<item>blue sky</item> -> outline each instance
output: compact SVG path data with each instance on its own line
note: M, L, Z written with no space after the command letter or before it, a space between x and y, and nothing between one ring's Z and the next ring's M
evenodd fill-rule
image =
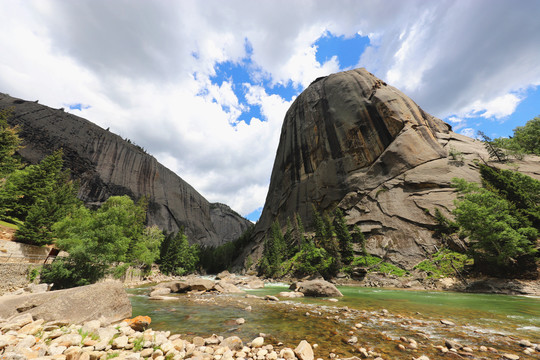
M211 202L223 202L251 220L257 220L265 200L284 115L295 97L318 77L353 68L362 67L404 92L426 111L450 123L456 131L473 137L479 129L493 137L512 135L513 129L540 114L540 0L521 0L518 7L513 0L391 0L379 1L361 0L313 1L279 0L220 0L166 2L134 0L127 3L107 0L45 0L20 2L0 0L0 8L11 15L0 22L0 92L70 111L139 144L190 184Z

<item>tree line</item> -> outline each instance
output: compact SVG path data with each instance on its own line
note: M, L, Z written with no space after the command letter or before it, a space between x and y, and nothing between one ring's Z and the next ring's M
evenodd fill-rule
M178 233L166 235L156 226L147 226L146 217L148 202L144 196L135 202L127 196L111 196L98 209L88 209L77 197L79 184L71 179L69 169L64 168L63 153L61 148L34 165L23 163L17 153L21 146L18 127L10 127L7 121L11 113L8 109L0 112L0 220L16 225L15 241L35 245L53 245L69 255L58 257L53 263L42 268L41 281L54 283L56 288L65 288L93 283L114 271L118 276L129 266L134 266L148 272L154 263L160 263L163 273L180 274L195 271L198 263L198 247L189 244L182 228Z

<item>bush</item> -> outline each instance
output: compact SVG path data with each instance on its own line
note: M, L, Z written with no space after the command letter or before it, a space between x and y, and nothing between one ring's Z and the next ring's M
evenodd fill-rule
M419 270L426 272L429 278L435 278L450 277L462 272L467 265L472 265L472 260L467 255L454 252L448 249L441 249L430 258L422 261L413 268Z
M529 220L515 212L515 204L496 193L480 187L474 183L470 183L462 179L453 179L452 185L458 190L460 195L456 203L456 208L453 212L462 233L470 238L471 244L470 250L476 265L486 263L495 271L500 274L517 266L519 258L534 255L536 251L534 247L538 234L538 230L531 226Z

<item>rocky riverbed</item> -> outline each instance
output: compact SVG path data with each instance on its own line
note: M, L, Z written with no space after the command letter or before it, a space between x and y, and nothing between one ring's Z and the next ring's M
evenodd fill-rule
M73 360L107 360L116 357L124 359L180 360L184 359L205 360L296 360L364 358L380 359L538 359L540 355L540 342L537 337L523 336L476 326L475 319L467 317L467 322L449 318L438 318L418 312L389 311L383 308L363 308L357 303L353 306L339 291L328 284L316 284L315 289L326 289L325 298L303 298L304 293L315 295L311 282L295 284L293 291L277 291L272 295L264 295L260 278L241 278L223 273L218 281L191 277L164 283L138 290L136 297L156 306L160 313L167 313L173 323L165 323L159 319L154 324L149 317L139 317L135 320L123 320L132 312L126 308L126 295L118 283L107 283L43 294L30 294L0 298L0 360L46 359ZM197 330L198 322L179 316L178 307L193 313L197 306L207 312L216 314L211 325L204 334ZM241 315L227 320L220 325L219 308L237 308ZM174 322L191 324L192 329L179 331ZM151 306L146 305L140 315L153 315ZM271 314L274 324L270 324L268 314Z

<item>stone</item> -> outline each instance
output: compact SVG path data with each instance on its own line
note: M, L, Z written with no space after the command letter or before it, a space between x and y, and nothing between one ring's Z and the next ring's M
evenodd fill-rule
M225 338L220 345L226 347L227 347L231 350L236 351L241 351L243 347L243 343L241 339L237 336L233 336Z
M288 292L281 292L277 295L281 297L294 298L304 297L304 294L301 292L292 291Z
M443 319L442 320L441 318L440 323L447 326L455 326L455 323L451 321Z
M18 332L20 334L34 335L43 329L42 325L45 321L43 319L39 319L22 327Z
M519 360L520 358L519 356L514 354L513 354L506 353L502 354L503 359L510 360Z
M140 353L140 356L144 358L146 358L152 355L154 350L151 348L145 348L147 349L143 349Z
M11 317L7 319L6 324L1 327L1 331L6 332L12 330L17 330L33 321L32 315L28 313L25 313L21 315L17 315L19 313L17 312ZM3 314L1 309L0 312L0 318L9 316ZM2 306L2 298L7 298L7 296L0 298L0 306Z
M525 347L531 347L533 346L531 342L527 340L523 339L521 340L520 340L518 344L520 345L518 346Z
M84 323L82 327L82 332L85 332L90 334L94 333L98 334L97 333L101 326L101 322L98 320L92 320Z
M113 340L112 344L113 348L120 349L121 349L125 348L128 343L128 337L125 335L121 335L114 339Z
M271 295L266 295L264 298L265 300L278 302L280 300L276 297Z
M137 316L137 317L130 319L126 320L128 326L132 329L136 331L141 332L147 329L151 323L151 318L148 316Z
M253 348L257 348L263 346L264 342L264 338L262 337L256 337L256 338L252 340L251 345Z
M49 290L49 284L44 283L42 284L29 284L25 289L25 291L32 293L40 293L45 292Z
M291 290L297 291L302 293L307 296L324 297L342 297L343 295L335 286L327 281L323 280L312 280L300 282L291 285Z
M243 318L239 318L235 320L235 323L239 325L241 325L245 323L245 319Z
M177 232L180 226L184 227L187 237L205 246L217 246L240 237L252 224L224 204L211 204L189 184L142 149L115 134L96 125L80 117L30 101L13 98L6 94L0 94L0 109L13 108L13 116L8 119L11 126L19 126L25 130L20 135L25 145L19 152L25 161L34 164L60 147L64 150L64 165L71 170L71 175L80 181L79 196L88 204L99 205L111 196L129 194L134 200L147 195L152 206L148 208L147 220L149 224L154 224L171 234Z
M251 280L246 283L245 286L250 289L255 289L264 288L264 281L259 279L253 279L255 280Z
M287 360L291 360L296 358L295 354L293 350L289 348L283 348L280 352L280 357L285 359Z
M186 283L188 291L209 291L213 289L215 285L215 282L211 280L197 277L188 277L185 281L185 285Z
M160 287L151 291L149 295L151 297L158 296L167 295L171 293L171 289L167 287Z
M205 344L206 343L204 338L197 336L195 337L194 337L192 341L193 345L197 346L198 347L204 346Z
M454 349L459 350L464 346L454 341L447 339L445 341L445 346L449 349Z
M306 340L302 340L299 344L295 349L294 352L298 358L298 359L303 360L312 360L314 359L314 355L313 350L311 346Z
M343 211L348 227L358 225L369 237L366 246L368 253L381 257L387 256L389 262L411 269L443 244L432 236L436 222L431 209L438 208L448 217L456 196L450 180L455 177L481 182L474 160L489 157L482 143L453 132L451 126L425 112L402 92L379 79L365 69L354 69L317 79L296 98L285 115L265 205L253 232L255 245L250 254L255 262L262 254L265 237L269 236L272 224L277 220L283 225L298 214L305 225L313 223L314 212L311 205L316 204L319 213L332 212L337 207ZM528 165L538 158L530 156L530 160L517 161L519 170L538 179L540 175ZM457 163L448 155L451 148L463 154L463 162ZM467 244L454 244L462 249Z
M115 322L131 316L131 304L121 282L109 281L100 283L68 289L48 292L15 296L6 296L0 297L0 318L6 318L18 314L42 319L46 321L63 320L72 323L82 323L92 320L99 320L105 324Z
M225 281L219 281L215 284L214 289L217 291L224 294L234 294L245 293L245 291L240 289L236 285L229 283Z

